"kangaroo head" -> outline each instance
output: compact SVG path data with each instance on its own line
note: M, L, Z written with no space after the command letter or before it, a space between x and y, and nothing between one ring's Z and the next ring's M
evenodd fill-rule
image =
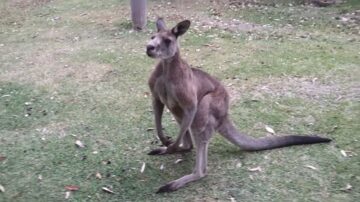
M156 23L157 31L151 38L146 47L146 52L149 57L163 59L167 59L173 57L179 50L179 46L177 40L178 37L182 35L187 31L190 26L190 21L188 20L183 21L177 24L176 26L169 30L166 27L165 23L162 18L159 18Z

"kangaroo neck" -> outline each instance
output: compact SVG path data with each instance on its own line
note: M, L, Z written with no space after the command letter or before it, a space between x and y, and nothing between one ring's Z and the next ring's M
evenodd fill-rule
M177 51L174 56L171 57L166 59L162 59L161 61L163 69L163 72L167 74L167 75L172 74L173 74L176 72L182 71L186 71L187 65L184 65L184 63L180 56L180 55L179 51Z

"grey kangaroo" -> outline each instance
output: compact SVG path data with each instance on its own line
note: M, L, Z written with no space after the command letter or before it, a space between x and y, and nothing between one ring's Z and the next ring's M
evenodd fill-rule
M190 26L190 21L186 20L179 23L169 31L161 17L156 21L157 33L153 35L146 47L146 52L149 57L160 59L160 61L152 73L148 83L152 94L156 128L158 137L164 146L150 151L148 155L159 155L190 151L195 143L196 153L196 162L193 172L178 179L170 182L159 188L157 193L174 191L184 186L188 183L198 180L207 175L207 167L208 145L212 136L216 131L232 143L238 146L245 151L255 151L271 149L294 145L319 143L332 141L330 139L316 136L299 136L297 135L256 138L251 137L236 130L228 115L229 101L229 96L224 86L217 80L208 74L198 69L192 68L181 58L177 38L185 33ZM174 141L163 134L161 122L164 106L168 108L180 126L180 130L178 135Z

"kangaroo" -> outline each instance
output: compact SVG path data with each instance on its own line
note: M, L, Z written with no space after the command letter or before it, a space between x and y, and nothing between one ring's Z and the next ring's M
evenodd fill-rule
M196 162L193 172L178 179L170 182L159 188L157 193L174 191L184 186L189 183L200 179L207 175L207 167L208 145L212 136L216 131L232 143L238 146L243 150L248 151L254 151L265 150L295 145L321 143L331 141L330 139L317 136L300 136L296 135L256 138L249 136L238 131L230 120L228 115L229 103L229 96L224 86L216 79L205 72L198 69L192 68L180 56L180 52L177 39L189 29L190 25L190 21L186 20L179 23L171 29L167 29L163 19L159 18L156 23L157 31L151 38L146 47L146 54L152 58L161 59L152 73L148 82L153 99L152 104L155 117L155 124L158 137L164 146L155 149L149 152L149 155L159 155L190 151L193 147L193 142L196 150ZM174 141L163 134L161 121L162 119L163 110L166 105L180 126L180 130L178 135Z

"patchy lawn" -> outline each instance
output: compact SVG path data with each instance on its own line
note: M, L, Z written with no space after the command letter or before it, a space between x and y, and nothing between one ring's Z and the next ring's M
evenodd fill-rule
M112 0L95 1L77 0L58 1L54 0L4 0L0 4L0 189L0 201L65 201L67 185L79 186L79 190L70 193L67 200L74 201L304 201L360 201L360 195L360 48L360 6L356 0L326 8L291 4L284 0L273 0L271 5L226 5L222 3L200 1L196 4L191 1L149 1L149 29L143 33L132 32L128 1ZM169 181L191 172L194 161L194 151L185 155L149 156L145 153L157 146L147 79L156 62L144 55L144 48L153 31L155 16L164 16L170 26L185 18L192 20L191 30L180 39L182 55L193 65L210 73L221 80L227 87L232 97L231 116L239 129L255 136L266 136L266 125L283 134L319 134L335 140L329 144L294 147L254 153L243 152L219 136L213 139L209 149L209 175L205 178L171 194L154 194L158 187ZM178 129L170 114L165 113L164 126L167 134L176 135ZM77 139L86 145L83 149L75 146ZM103 186L112 189L113 194L102 191ZM146 164L144 172L139 172L144 162ZM262 172L250 170L259 166ZM176 160L182 158L182 163L174 164Z

